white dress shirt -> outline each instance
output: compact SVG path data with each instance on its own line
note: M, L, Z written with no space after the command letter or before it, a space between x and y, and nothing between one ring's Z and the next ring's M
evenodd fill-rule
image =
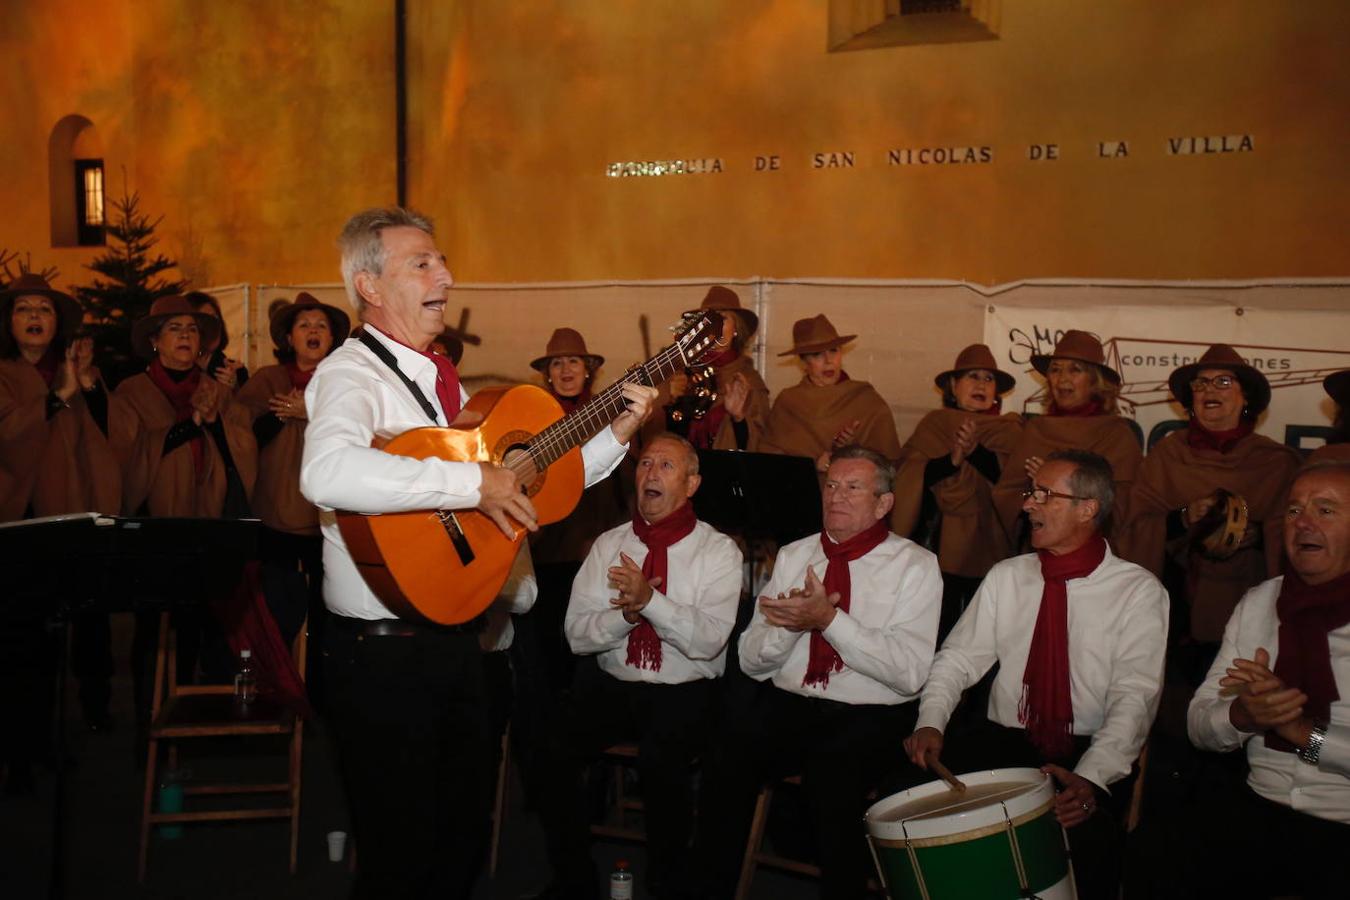
M1167 635L1169 598L1161 583L1144 568L1117 558L1108 547L1102 562L1088 577L1067 580L1069 673L1074 735L1091 737L1090 744L1074 771L1103 789L1128 774L1147 737L1160 699ZM1034 552L1004 560L993 567L939 651L923 693L916 727L944 729L963 691L983 677L996 660L1000 665L988 703L988 718L1002 726L1022 728L1017 715L1023 680L1044 586L1039 557Z
M661 641L662 663L659 671L627 664L628 635L634 628L610 602L618 592L608 586L608 568L621 565L620 553L625 554L641 568L649 550L636 535L630 521L605 532L595 540L575 579L563 625L573 653L596 656L601 670L622 681L674 684L721 676L724 670L727 645L735 619L742 583L742 555L734 541L700 520L689 535L667 548L668 581L656 588L641 615L651 624Z
M300 476L301 493L319 508L323 549L325 603L334 614L363 619L395 618L370 590L345 547L333 510L340 509L367 514L436 509L468 509L478 506L481 474L477 463L454 462L433 458L419 460L386 453L371 447L373 437L392 438L408 430L431 425L425 412L399 377L356 338L349 339L318 365L304 394L309 417ZM439 411L438 425L448 424L435 391L437 370L434 361L370 328L364 329L390 351L402 371ZM611 428L604 428L582 448L587 485L607 475L620 461L626 448L614 439ZM460 387L461 402L467 401L467 393Z
M512 646L514 635L513 615L530 612L537 598L538 587L528 541L522 541L506 581L493 602L486 611L486 624L479 636L480 647L486 652L505 651Z
M1255 792L1269 800L1319 818L1350 824L1350 625L1333 630L1328 635L1334 679L1340 699L1330 704L1330 722L1316 767L1300 761L1294 753L1267 749L1263 735L1242 732L1233 726L1228 715L1233 698L1219 697L1219 682L1235 658L1253 659L1256 648L1264 648L1270 653L1270 669L1275 668L1279 646L1276 604L1284 577L1276 577L1248 590L1227 623L1220 651L1205 680L1192 699L1188 712L1188 732L1193 743L1204 750L1227 751L1237 749L1245 742L1250 771L1248 783Z
M810 631L797 632L768 624L759 607L738 645L741 670L757 680L771 679L775 686L791 693L845 703L894 705L915 700L926 678L933 659L942 595L942 582L936 555L906 539L890 533L883 542L861 558L849 562L850 609L839 609L823 635L841 657L845 668L830 673L827 685L802 685L810 657ZM819 533L787 545L779 550L770 580L761 593L772 598L804 585L808 565L823 583L828 564Z

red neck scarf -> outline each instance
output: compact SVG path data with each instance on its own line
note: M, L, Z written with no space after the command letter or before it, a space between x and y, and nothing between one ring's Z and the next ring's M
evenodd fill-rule
M1227 454L1244 438L1254 431L1254 421L1243 420L1233 429L1218 431L1207 429L1192 415L1187 430L1187 443L1193 449L1209 450L1223 454Z
M60 355L57 349L57 341L51 341L42 355L34 365L37 371L44 381L49 390L53 388L60 363Z
M449 358L436 353L417 349L397 339L375 326L368 325L388 339L426 358L434 363L437 372L436 393L448 424L453 421L461 409L460 383L456 368Z
M1285 574L1276 605L1278 622L1278 652L1274 674L1289 686L1301 689L1309 698L1304 710L1306 715L1323 720L1328 719L1330 704L1340 698L1331 664L1328 632L1350 624L1350 572L1322 585L1308 585L1295 573L1291 571ZM1267 733L1265 739L1267 748L1292 753L1298 748L1272 733Z
M649 523L636 511L631 522L635 534L649 549L642 566L642 573L649 581L657 577L661 578L660 591L668 595L670 588L667 549L692 533L697 523L692 504L687 501L662 520L654 524ZM662 655L661 640L644 616L629 634L626 663L637 668L646 668L657 672L661 671Z
M1051 415L1062 417L1087 417L1101 415L1103 412L1103 406L1099 399L1094 398L1087 403L1077 407L1069 408L1060 407L1056 406L1054 411Z
M194 364L182 379L175 379L162 364L160 358L155 356L147 369L148 376L169 401L174 411L176 424L191 420L193 415L192 397L203 379L202 369ZM204 477L205 445L203 436L199 433L188 442L191 451L195 473L199 481Z
M863 557L886 539L889 533L889 521L883 517L867 529L838 544L823 530L820 535L821 545L828 561L823 583L826 594L839 593L840 599L837 608L848 613L851 603L851 580L848 562ZM818 685L826 690L832 672L843 671L843 660L819 630L812 630L810 637L809 659L802 686Z
M565 415L571 414L591 400L592 396L589 378L579 394L573 397L565 397L557 393L549 385L549 391L561 406Z
M1067 613L1067 580L1087 577L1100 565L1106 554L1106 543L1100 534L1094 534L1079 548L1067 554L1057 556L1046 551L1038 551L1044 586L1023 680L1018 716L1032 744L1050 761L1061 761L1072 753L1073 714L1071 697Z
M312 378L316 368L312 368L308 370L301 370L295 361L285 362L285 368L289 376L293 388L303 392Z

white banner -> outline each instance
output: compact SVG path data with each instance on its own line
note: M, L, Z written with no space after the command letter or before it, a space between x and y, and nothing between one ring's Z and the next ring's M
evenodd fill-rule
M1260 419L1257 431L1277 441L1308 450L1321 444L1332 415L1331 403L1321 386L1324 377L1337 369L1350 368L1350 319L1345 312L1316 309L1238 307L1179 303L1175 305L1137 305L1066 307L1010 305L989 305L984 336L999 361L1018 377L1017 388L1005 398L1005 409L1040 414L1045 384L1029 363L1033 354L1049 353L1066 329L1090 331L1103 342L1108 364L1122 375L1122 413L1136 422L1149 447L1187 414L1170 394L1166 382L1172 370L1197 360L1212 343L1227 343L1270 380L1273 393L1269 409Z

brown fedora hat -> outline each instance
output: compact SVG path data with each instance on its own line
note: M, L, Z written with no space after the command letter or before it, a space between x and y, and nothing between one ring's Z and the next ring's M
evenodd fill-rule
M350 332L350 319L347 313L339 308L322 302L307 292L300 292L292 303L279 307L270 319L270 333L275 346L279 350L284 351L288 349L287 338L299 314L306 311L317 310L324 312L328 318L334 347L346 339Z
M737 292L723 286L715 285L709 288L698 309L686 311L691 314L711 309L733 312L735 316L743 321L744 327L737 327L737 333L745 341L756 332L759 320L757 314L742 307Z
M151 359L156 355L151 339L167 319L183 315L193 316L198 325L202 346L206 346L219 334L220 324L219 320L209 314L198 312L183 295L171 295L158 298L154 301L148 314L135 322L132 327L132 346L134 351L143 358Z
M5 328L9 328L9 322L13 304L19 297L36 295L46 297L52 301L58 313L59 333L68 342L82 324L84 313L83 307L73 296L51 288L46 279L39 273L25 272L12 282L0 295L0 319L3 319Z
M793 326L793 345L789 350L779 353L778 356L787 356L821 352L828 349L841 346L855 339L857 334L839 335L835 328L824 314L820 314L815 317L797 320Z
M1323 388L1338 406L1345 407L1350 407L1350 369L1343 369L1327 376L1323 381Z
M1055 358L1069 359L1091 364L1101 369L1109 380L1116 385L1121 384L1121 375L1106 364L1104 351L1101 342L1094 336L1081 330L1068 330L1061 337L1051 354L1036 354L1031 357L1031 363L1034 369L1044 375L1047 371L1050 361Z
M948 388L947 380L953 376L958 376L968 371L983 369L994 373L998 393L1005 393L1015 387L1015 378L1010 374L999 369L990 348L981 342L967 347L959 353L952 368L939 374L934 380L936 385L943 390Z
M588 352L584 338L579 332L571 328L557 328L548 341L544 354L531 362L531 367L542 372L546 371L552 358L562 356L575 356L584 358L591 369L597 368L604 363L604 357Z
M1205 369L1221 369L1231 371L1241 384L1248 408L1252 417L1259 415L1270 404L1271 388L1265 375L1250 365L1229 345L1220 343L1210 346L1197 362L1181 366L1170 374L1168 383L1172 393L1185 409L1192 409L1193 398L1190 383L1199 371Z

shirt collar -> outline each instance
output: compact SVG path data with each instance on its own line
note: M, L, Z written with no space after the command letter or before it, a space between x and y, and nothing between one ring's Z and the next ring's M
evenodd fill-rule
M375 326L365 322L364 327L374 338L391 352L403 372L413 378L417 378L424 374L428 368L435 372L435 363L426 356L391 338Z

